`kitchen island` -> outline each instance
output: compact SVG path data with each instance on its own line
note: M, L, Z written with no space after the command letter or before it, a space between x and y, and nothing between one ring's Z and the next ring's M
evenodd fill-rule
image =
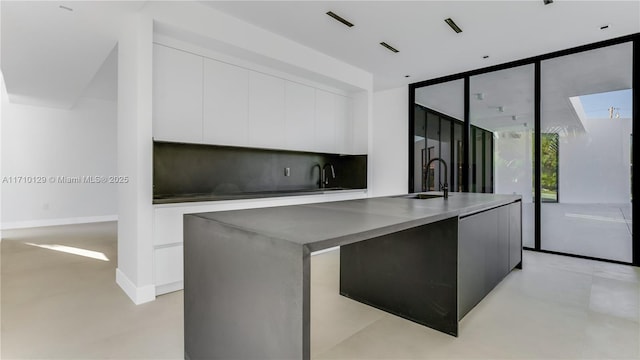
M308 359L310 355L310 253L341 245L341 294L452 335L458 335L458 321L515 267L521 266L521 196L465 193L453 193L447 198L417 199L410 195L258 209L193 214L184 216L184 256L185 356L190 359L215 358Z

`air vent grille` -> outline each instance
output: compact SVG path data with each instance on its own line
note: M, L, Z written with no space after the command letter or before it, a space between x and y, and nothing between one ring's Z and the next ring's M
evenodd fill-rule
M393 52L393 53L397 53L400 51L385 42L381 42L380 45Z
M461 33L462 31L462 29L450 18L448 18L444 20L456 33Z
M328 11L326 14L336 20L345 25L349 27L353 27L355 25L352 23L340 16L331 11Z

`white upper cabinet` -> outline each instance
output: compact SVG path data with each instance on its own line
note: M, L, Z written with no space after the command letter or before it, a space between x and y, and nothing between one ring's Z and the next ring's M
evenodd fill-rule
M294 150L313 151L315 139L314 135L315 101L315 89L311 87L288 81L285 82L285 127L286 149Z
M248 146L249 120L249 70L221 62L204 58L204 73L203 138L205 143L225 145Z
M153 94L153 136L157 140L291 150L347 154L354 153L366 153L367 136L366 121L366 97L357 95L352 98L292 81L154 43ZM357 118L362 118L359 124Z
M249 75L249 145L254 147L267 148L285 148L285 80L260 73L251 71Z
M315 119L315 139L316 151L333 153L336 152L335 129L336 128L335 124L336 120L335 113L335 95L329 92L317 89L316 90Z
M153 79L153 135L156 140L163 140L193 142L202 142L203 138L202 133L203 113L202 109L203 99L203 58L189 53L160 45L154 44L153 49L154 54Z
M350 99L344 96L339 95L335 95L335 152L343 154L351 153L353 148L352 139L352 129L353 127L351 110L352 108Z
M351 103L351 111L352 137L353 143L351 147L351 152L354 154L367 154L368 150L368 122L367 120L369 96L366 92L355 93L353 98L350 99Z

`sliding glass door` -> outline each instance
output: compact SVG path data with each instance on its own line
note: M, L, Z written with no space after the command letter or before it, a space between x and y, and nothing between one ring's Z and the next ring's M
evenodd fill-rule
M443 158L451 170L448 181L451 190L503 194L518 194L522 196L523 247L535 250L640 265L640 240L633 238L633 192L633 152L640 150L633 148L634 111L636 118L640 112L640 91L633 91L640 83L640 35L636 34L532 58L417 83L410 85L410 167L409 191L438 190L443 177L441 165L428 162L435 157Z
M632 42L619 44L541 61L541 220L541 249L558 252L625 262L632 262L631 163L632 100Z
M533 149L533 135L535 130L534 113L534 64L486 73L470 77L470 92L469 96L470 120L472 126L484 129L486 134L490 133L493 141L489 148L485 136L472 133L471 139L475 142L475 154L484 151L494 164L492 174L473 171L471 177L472 185L471 190L477 192L492 192L500 194L520 194L523 198L522 222L523 226L523 244L527 247L534 247L534 207L533 168L534 164ZM472 155L472 168L477 169L474 165L480 161ZM487 181L490 174L493 179L491 188Z

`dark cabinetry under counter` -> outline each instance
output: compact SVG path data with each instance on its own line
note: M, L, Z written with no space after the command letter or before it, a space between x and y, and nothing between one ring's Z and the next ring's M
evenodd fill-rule
M458 230L459 258L459 319L463 317L491 291L514 267L521 267L521 257L520 202L518 202L460 218Z

